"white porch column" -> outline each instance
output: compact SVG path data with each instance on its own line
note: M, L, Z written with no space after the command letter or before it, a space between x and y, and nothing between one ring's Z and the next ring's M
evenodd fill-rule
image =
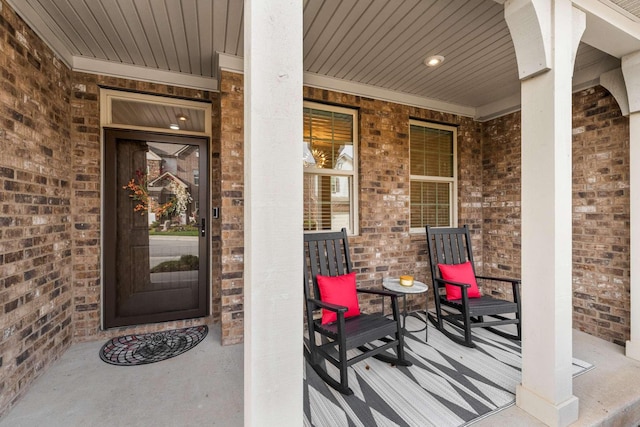
M622 57L622 70L627 91L627 98L629 103L630 135L630 246L630 266L631 270L630 279L630 326L631 334L630 339L626 344L626 356L640 361L640 51L635 53Z
M515 45L522 88L522 305L523 330L522 351L522 382L515 391L517 405L550 426L565 426L578 419L578 400L572 393L572 164L571 158L572 136L571 90L574 59L579 41L585 26L585 14L573 8L570 0L508 0L505 4L505 16Z
M297 0L245 0L244 15L245 85L244 113L245 127L245 243L244 296L245 305L244 390L244 426L303 426L303 380L302 269L302 205L302 181L301 140L303 132L302 103L303 70L302 45L302 2Z

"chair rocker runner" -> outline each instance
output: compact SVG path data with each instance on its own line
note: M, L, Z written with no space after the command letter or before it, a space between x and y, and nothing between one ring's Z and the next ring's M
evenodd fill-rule
M329 385L343 394L350 395L354 392L349 388L347 368L351 365L371 356L388 363L403 366L412 365L405 359L404 345L397 299L399 295L391 291L355 289L355 272L351 276L352 270L346 228L339 232L304 234L305 263L304 268L304 285L306 316L308 334L304 341L304 352L305 358L319 376ZM328 283L353 291L353 298L357 307L357 293L373 294L391 298L393 318L388 318L381 313L371 314L359 313L359 306L356 315L350 315L351 307L329 302L325 299L337 288L329 288ZM339 371L340 380L336 381L327 371L327 362L335 366ZM336 320L328 323L317 317L322 308L323 316L335 316ZM363 352L347 359L347 351L356 348ZM395 349L396 357L386 352L390 349ZM345 286L343 280L351 280L350 286Z
M483 327L498 335L515 340L521 340L521 317L520 280L476 275L468 226L458 228L434 228L426 226L427 245L432 274L435 306L435 314L429 313L429 320L444 334L455 342L470 347L475 347L471 332L472 328ZM487 295L481 295L475 282L479 279L478 284L487 281L507 283L511 285L513 301L500 299ZM512 334L493 327L508 324L516 324L517 334ZM462 335L457 334L445 328L445 322L457 329ZM505 314L512 314L514 317L506 317ZM462 276L463 280L458 279Z

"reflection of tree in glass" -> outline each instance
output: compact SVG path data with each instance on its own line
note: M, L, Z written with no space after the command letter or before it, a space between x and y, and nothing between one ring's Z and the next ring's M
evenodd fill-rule
M167 272L184 271L198 270L199 266L199 260L198 256L192 255L182 255L179 260L175 260L167 261L161 263L151 269L151 273Z
M189 203L192 202L192 198L186 187L181 185L174 181L170 181L169 188L174 195L172 199L157 208L155 212L158 218L164 217L169 218L173 216L179 215L185 212Z

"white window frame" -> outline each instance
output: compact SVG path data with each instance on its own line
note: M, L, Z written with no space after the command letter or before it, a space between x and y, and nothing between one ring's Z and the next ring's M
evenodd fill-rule
M443 130L452 132L453 168L453 177L443 177L424 175L410 175L410 184L415 181L441 183L449 183L450 188L449 213L450 222L449 227L457 227L458 221L458 201L457 146L457 127L453 126L440 124L421 120L410 119L409 133L412 125L426 128ZM425 226L421 227L410 227L410 233L426 233ZM411 155L411 149L409 145L409 158ZM409 221L411 225L411 217Z
M318 168L312 165L304 167L304 174L323 176L330 176L334 177L341 176L351 177L351 188L348 190L351 196L349 202L350 214L349 229L347 230L349 235L359 235L359 207L358 209L359 187L359 164L358 143L359 139L358 130L358 111L352 108L348 108L308 101L303 101L303 107L313 109L339 113L353 116L352 124L353 128L352 132L353 138L353 170L347 171L340 169L336 169ZM318 232L322 232L322 230L305 230L305 233ZM327 231L325 232L331 232L337 230Z

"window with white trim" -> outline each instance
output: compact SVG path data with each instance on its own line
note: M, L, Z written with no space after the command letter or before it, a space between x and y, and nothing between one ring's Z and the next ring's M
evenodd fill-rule
M414 120L410 120L410 190L411 232L423 232L426 225L437 227L454 227L457 222L457 164L456 151L457 131L455 127Z
M358 234L357 217L357 190L358 186L357 173L357 114L356 110L304 101L304 131L302 148L304 171L304 231L339 231L344 226L350 234Z

